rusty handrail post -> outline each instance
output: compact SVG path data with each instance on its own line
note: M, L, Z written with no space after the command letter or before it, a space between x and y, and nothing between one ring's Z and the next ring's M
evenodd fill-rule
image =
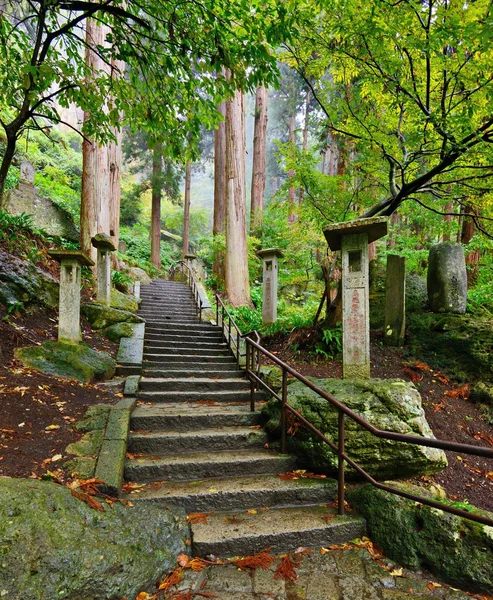
M247 375L249 375L252 370L254 358L254 348L249 345L249 341L247 337L246 342L246 350L247 358L246 356L247 368ZM249 377L250 381L250 411L253 412L255 411L255 385L253 377Z
M239 369L240 367L240 335L238 330L237 332L237 363Z
M202 318L202 298L199 298L199 322L201 322Z
M221 325L224 338L225 337L224 326L224 320L225 308L223 304L222 307L222 312Z
M228 314L228 342L231 349L231 318Z
M342 516L344 515L345 507L345 462L344 458L345 448L345 415L343 411L338 411L338 514Z
M218 327L219 325L219 300L217 295L217 293L215 297L216 303L216 323Z
M287 423L286 413L287 393L287 372L284 368L282 371L282 392L281 415L281 453L286 454L286 445Z

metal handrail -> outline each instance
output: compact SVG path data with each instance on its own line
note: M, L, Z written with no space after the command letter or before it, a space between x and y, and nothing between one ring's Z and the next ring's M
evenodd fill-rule
M493 449L485 448L471 445L404 434L378 429L340 402L334 396L326 392L261 346L259 342L246 336L246 372L251 384L251 411L255 410L255 390L260 386L274 396L281 404L281 452L286 453L287 413L292 415L332 449L338 456L338 513L344 515L345 493L344 487L345 479L345 461L370 483L376 487L388 492L489 526L493 526L492 519L406 492L378 482L345 453L345 416L350 418L372 434L379 438L458 452L482 457L493 458ZM297 379L313 391L333 405L338 411L338 444L328 438L293 407L288 402L287 384L288 374ZM282 368L282 386L280 395L270 388L260 377L260 353Z
M250 335L255 335L257 339L257 343L260 343L260 334L255 330L246 333L242 333L231 314L219 295L217 292L215 296L216 306L216 321L217 325L220 325L225 339L234 355L236 355L238 367L240 366L241 357L246 356L246 348L244 353L241 352L240 341ZM225 317L227 317L227 335L224 327ZM236 330L236 335L234 339L232 336L232 329Z
M194 300L196 307L197 312L199 316L200 323L202 319L202 315L203 305L202 298L199 291L198 286L191 268L184 260L180 260L173 263L168 271L170 280L172 280L176 273L176 267L181 266L181 270L182 274L184 271L183 267L185 267L187 271L187 283L191 289L192 296Z

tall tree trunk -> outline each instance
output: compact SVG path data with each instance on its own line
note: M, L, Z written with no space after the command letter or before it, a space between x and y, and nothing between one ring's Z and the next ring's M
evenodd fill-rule
M443 242L449 242L451 238L450 231L445 232L442 237ZM451 213L452 209L452 202L450 201L446 203L445 210L446 213ZM447 229L449 226L450 221L451 223L452 218L453 217L449 214L448 214L444 216L444 220L447 224Z
M223 235L225 231L226 205L226 124L223 120L214 133L214 205L213 228L213 236ZM222 284L225 278L224 265L224 253L221 251L215 253L212 269L217 281L218 285ZM223 101L218 108L219 111L225 118L226 114L226 105Z
M251 198L250 231L259 233L261 231L264 206L264 199L266 175L266 136L268 116L267 111L267 90L265 86L259 86L256 91L255 118L253 148L253 156Z
M91 239L98 231L98 218L99 214L98 199L98 159L99 149L95 140L84 139L82 146L83 163L82 174L80 229L80 249L96 262L96 249L92 246ZM97 72L100 68L101 60L89 47L103 44L103 29L92 19L86 19L86 63L90 72ZM84 115L84 122L89 119L90 115L87 111Z
M122 140L122 130L115 127L113 131L117 142L110 143L108 152L109 166L110 223L110 235L115 246L118 250L120 227L121 184ZM124 62L115 59L112 63L113 70L111 75L116 78L123 76L125 66ZM112 253L112 257L116 266L118 266L116 253Z
M236 91L234 97L226 103L226 166L227 186L226 209L226 237L225 280L226 292L232 306L251 305L247 249L246 220L245 160L244 116L243 111L243 95L240 91Z
M161 232L161 206L162 184L162 148L160 144L156 144L153 149L152 185L151 227L150 238L151 236L151 262L158 270L161 266L160 250Z
M296 192L294 187L290 185L288 193L289 210L288 215L288 221L293 223L296 219L296 212L295 214L294 209L296 202ZM295 143L295 115L292 115L289 120L289 142L293 144ZM291 180L295 177L295 171L291 168L288 172L288 179Z
M6 207L5 190L5 186L8 173L13 158L15 154L16 144L16 135L9 132L7 132L7 144L5 152L1 162L0 171L0 209L4 211Z
M310 109L311 94L309 88L306 92L305 105L305 113L303 133L302 150L304 155L306 153L308 142L309 109ZM298 200L300 205L303 201L304 195L304 187L302 183L299 189L299 196Z
M190 208L191 186L191 170L192 166L189 160L186 165L185 182L184 209L184 221L183 238L183 242L182 257L189 253L189 241L190 219Z
M465 260L468 267L467 274L468 286L474 285L477 279L479 266L480 254L479 249L470 251L466 251ZM460 242L465 245L469 244L473 237L475 232L475 224L473 219L469 217L464 217L462 225L461 236ZM470 214L478 214L476 210L469 204L466 204L464 208L463 212Z

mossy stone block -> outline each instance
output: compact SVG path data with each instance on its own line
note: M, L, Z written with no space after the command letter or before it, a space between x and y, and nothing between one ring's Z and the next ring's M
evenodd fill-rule
M103 429L106 427L108 416L111 409L111 405L98 404L90 407L86 412L83 419L75 423L73 427L75 431L83 433L94 430Z
M115 362L108 354L94 350L87 345L68 342L55 342L47 341L40 345L20 348L15 349L15 357L26 366L30 367L47 374L68 379L74 379L86 383L91 381L111 378L115 371Z
M64 467L65 471L70 474L76 473L80 479L89 479L93 477L95 472L96 464L96 459L91 457L85 456L81 456L69 460L65 462Z
M113 289L111 291L111 307L121 310L131 312L137 312L138 308L138 303L137 298L123 293L117 290Z
M74 454L78 456L92 456L97 454L101 447L103 440L103 430L93 430L84 434L81 439L76 442L72 443L67 446L66 451L69 454Z
M126 451L126 440L110 439L105 439L101 448L96 466L95 477L105 482L105 484L102 488L104 492L114 495L118 495L123 481L124 468Z
M124 392L123 392L125 396L136 396L138 392L140 376L136 375L127 376L124 388Z
M103 331L103 333L107 338L116 343L118 343L123 337L128 338L132 337L133 333L133 325L130 323L117 323L110 326Z
M366 485L348 495L350 502L366 520L371 540L380 546L388 557L411 569L419 569L424 566L434 574L451 585L474 592L489 594L493 593L493 529L458 516L395 495L376 488L370 485ZM427 496L433 499L433 495L424 488L401 482L389 482L390 486L420 496ZM493 514L470 506L470 510L493 519ZM439 501L464 509L463 505L435 498Z
M144 320L132 312L118 309L93 302L90 303L86 303L81 306L81 313L89 322L94 329L98 330L107 328L113 324L126 322L131 323L140 323Z
M125 409L114 408L110 412L106 429L104 436L105 440L119 440L126 441L128 436L130 417L130 411Z
M68 488L51 482L28 479L0 478L0 590L5 598L26 600L55 599L77 599L92 600L134 598L143 590L153 587L158 579L175 568L177 555L186 551L184 540L190 535L183 514L173 509L164 510L150 505L129 507L117 502L111 508L102 501L103 511L97 511L73 496Z

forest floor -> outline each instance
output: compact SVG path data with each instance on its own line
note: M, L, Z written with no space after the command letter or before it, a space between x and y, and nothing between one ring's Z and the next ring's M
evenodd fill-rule
M449 379L447 375L419 361L419 357L406 357L406 349L383 347L382 333L372 333L371 340L371 377L388 379L397 378L414 382L421 395L426 417L436 437L444 440L485 447L493 447L493 427L479 406L468 400L467 387L460 386ZM439 474L423 477L415 483L422 484L437 483L443 487L451 500L467 502L493 512L493 460L469 455L463 455L447 451L448 467ZM315 335L313 329L298 330L290 335L277 335L263 340L263 344L279 358L303 375L321 378L342 378L341 360L330 360L319 358L308 350L307 338Z
M120 390L113 385L109 390L107 384L83 384L76 381L56 378L24 367L14 359L14 348L38 344L45 341L57 339L57 311L50 309L37 309L29 313L6 317L4 310L0 308L0 476L21 477L40 477L48 471L56 470L56 463L66 457L64 453L66 446L80 438L71 425L81 419L89 405L101 403L113 403ZM83 340L94 348L115 356L117 346L91 331L87 323L82 322Z

